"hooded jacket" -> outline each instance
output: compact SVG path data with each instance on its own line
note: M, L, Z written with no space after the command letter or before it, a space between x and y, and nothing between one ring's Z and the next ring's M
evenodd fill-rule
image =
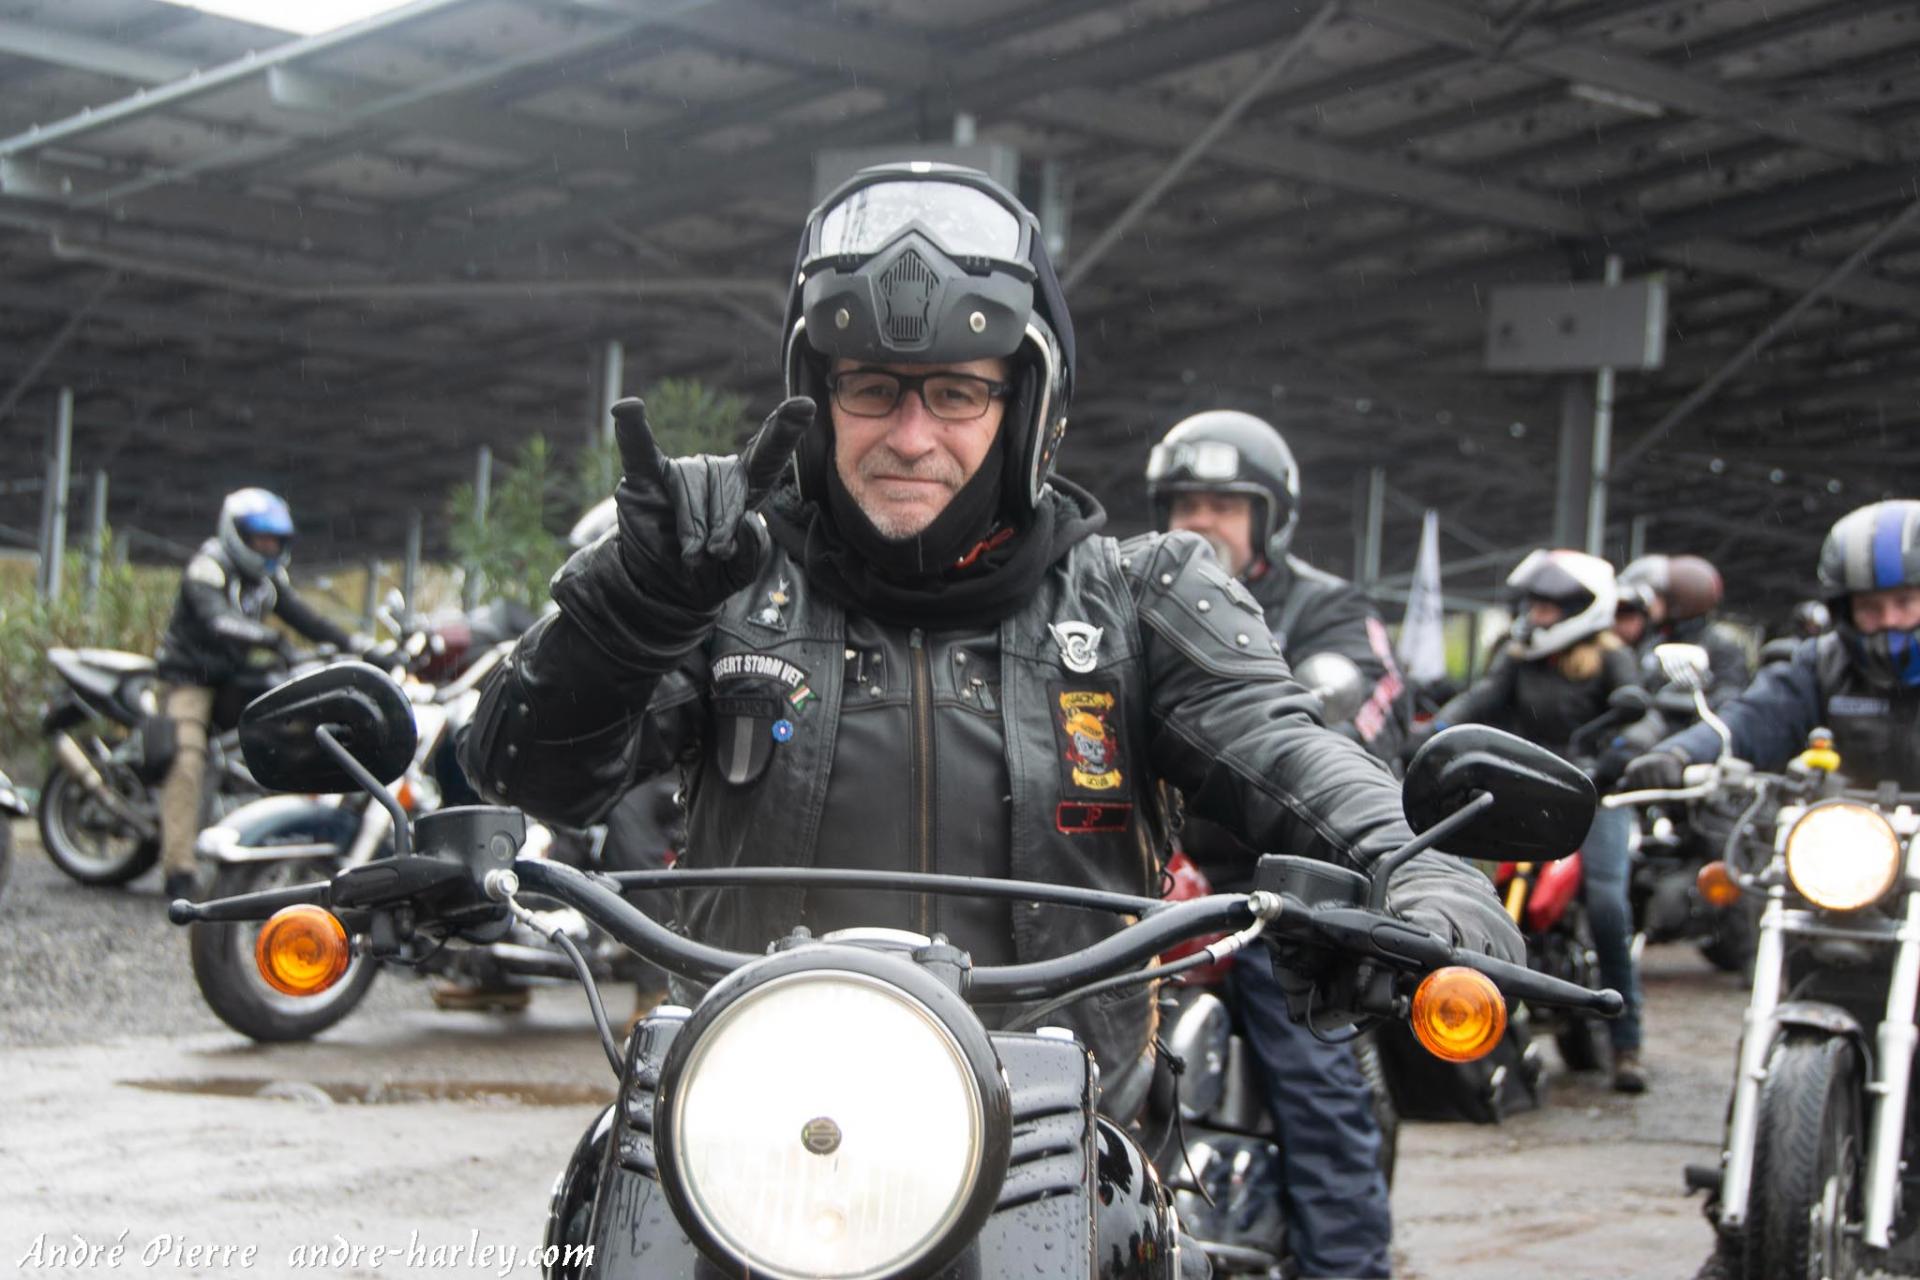
M1363 869L1410 838L1386 767L1317 722L1317 700L1293 680L1256 602L1195 534L1144 535L1124 543L1092 534L1103 514L1091 499L1057 482L1045 500L1064 505L1064 537L1033 588L1021 591L1004 616L939 630L875 621L821 593L789 550L776 545L756 582L729 601L708 641L664 677L635 671L599 645L589 627L606 561L589 547L555 578L560 612L533 629L487 684L462 758L482 794L564 823L589 822L640 775L680 767L690 808L685 866L870 867L1003 876L1155 895L1165 838L1156 784L1172 783L1193 811L1226 827L1253 849L1311 855ZM908 894L841 895L786 890L680 892L678 928L704 941L756 952L800 923L817 930L855 923L944 932L982 964L1039 961L1087 946L1121 926L1109 916L1041 904L986 904ZM1521 944L1484 876L1439 854L1425 853L1395 873L1389 905L1461 944L1517 960ZM1139 988L1075 1005L1062 1016L1107 1064L1136 1060L1151 1039L1151 998Z

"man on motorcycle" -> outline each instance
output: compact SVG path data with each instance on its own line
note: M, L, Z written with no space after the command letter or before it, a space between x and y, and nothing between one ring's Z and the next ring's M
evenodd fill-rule
M968 873L1154 892L1163 838L1155 784L1165 778L1249 845L1367 865L1409 838L1392 777L1355 744L1319 726L1314 698L1292 678L1255 602L1194 534L1147 535L1122 544L1096 535L1105 513L1082 489L1052 475L1073 387L1073 329L1035 217L995 182L974 171L918 161L862 170L808 217L789 293L783 358L788 397L738 457L664 458L637 400L614 406L623 466L616 533L575 554L553 581L559 612L538 624L488 683L463 759L481 793L567 823L589 822L643 774L684 768L690 822L683 866L831 866ZM682 890L678 927L702 941L755 952L797 927L888 926L947 936L983 966L1040 960L1086 946L1118 926L1073 909L933 894ZM1396 873L1389 905L1458 944L1517 959L1522 944L1482 876L1448 858L1423 853ZM1149 991L1082 1002L1059 1015L1098 1053L1115 1109L1144 1064L1154 1023Z
M1639 654L1644 685L1654 694L1667 680L1651 653L1655 645L1673 642L1699 645L1709 653L1711 672L1707 693L1710 706L1717 708L1739 694L1751 678L1747 650L1729 629L1711 619L1724 593L1721 576L1711 562L1694 555L1644 555L1630 562L1618 575L1619 600L1615 626L1616 634Z
M1895 500L1864 506L1843 517L1830 530L1819 555L1818 579L1833 622L1832 632L1799 642L1790 661L1765 667L1745 693L1716 710L1732 733L1732 753L1763 770L1778 770L1804 749L1809 731L1821 725L1831 729L1846 773L1863 784L1893 780L1905 788L1920 788L1920 500ZM1627 766L1625 787L1632 789L1678 787L1686 764L1710 761L1718 756L1721 743L1710 725L1698 724L1666 739Z
M173 755L161 792L162 861L165 899L194 896L194 840L199 829L209 726L216 692L247 670L251 654L264 648L284 659L290 650L287 635L264 622L271 613L311 640L347 648L351 638L299 598L288 579L285 566L294 528L287 503L265 489L247 488L228 494L222 504L215 536L206 541L185 567L176 603L156 656L163 692L162 712L173 723Z
M1194 415L1174 426L1150 454L1146 476L1156 527L1201 534L1220 561L1260 604L1272 636L1297 679L1321 698L1325 723L1385 759L1395 758L1406 736L1409 702L1384 626L1368 599L1354 586L1287 553L1298 518L1299 476L1295 458L1276 428L1251 414L1223 409ZM1345 1043L1327 1043L1293 1020L1264 950L1238 954L1228 984L1229 1000L1266 1074L1266 1094L1287 1165L1280 1209L1303 1277L1383 1277L1391 1275L1391 1213L1371 1089ZM1180 842L1219 893L1249 889L1252 858L1246 847L1220 826L1196 817L1181 827Z

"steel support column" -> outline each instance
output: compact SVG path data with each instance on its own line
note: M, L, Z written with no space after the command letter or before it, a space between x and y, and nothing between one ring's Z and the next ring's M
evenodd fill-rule
M1594 483L1593 467L1595 414L1594 385L1583 376L1573 375L1563 380L1559 444L1552 535L1554 546L1577 549L1586 543L1589 509Z
M93 471L91 481L89 535L86 565L85 596L87 608L90 613L97 607L103 567L108 552L107 536L108 474L103 468Z
M57 601L60 596L63 576L73 413L73 394L71 388L62 387L59 393L49 444L47 483L43 495L43 535L41 549L41 596L48 601Z
M477 449L474 485L474 519L481 528L485 528L490 497L492 468L492 454L490 446L482 444ZM470 610L477 606L484 583L480 571L470 564L465 567L462 597L464 607Z

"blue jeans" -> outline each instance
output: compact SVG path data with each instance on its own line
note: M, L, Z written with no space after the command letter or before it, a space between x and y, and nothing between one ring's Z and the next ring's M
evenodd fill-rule
M1370 1089L1347 1045L1326 1045L1289 1017L1285 996L1273 976L1265 948L1256 946L1238 954L1229 975L1228 1000L1261 1068L1266 1095L1283 1154L1282 1210L1301 1277L1349 1277L1361 1280L1391 1277L1391 1218L1387 1184L1378 1164L1381 1137L1374 1114Z
M1642 992L1632 954L1633 926L1629 896L1631 812L1624 809L1611 810L1599 809L1582 848L1583 893L1594 938L1602 981L1622 994L1626 1003L1622 1016L1607 1025L1615 1051L1640 1049Z

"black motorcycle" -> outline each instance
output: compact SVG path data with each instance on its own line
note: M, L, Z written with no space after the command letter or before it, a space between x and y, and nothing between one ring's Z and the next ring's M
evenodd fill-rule
M159 789L174 756L172 721L162 714L155 660L143 655L113 650L52 648L46 658L61 682L42 715L42 728L55 756L39 797L38 819L43 845L51 861L65 874L86 885L116 885L132 881L156 864L160 855ZM283 667L252 668L217 694L211 716L202 822L217 820L234 806L260 793L240 758L232 731L246 703L286 675Z
M394 814L395 853L316 883L169 909L175 923L266 919L258 950L263 976L291 994L324 991L351 963L350 935L363 935L372 954L393 953L414 937L485 945L534 917L529 897L569 905L633 950L706 991L694 1007L661 1006L618 1044L585 961L562 931L551 939L573 959L621 1093L582 1137L552 1196L544 1262L548 1276L1173 1277L1205 1275L1208 1265L1181 1232L1171 1194L1129 1129L1104 1113L1100 1068L1071 1031L1046 1020L1064 1006L1210 964L1259 939L1284 950L1294 971L1314 974L1320 1025L1404 1019L1434 1052L1465 1058L1490 1051L1504 1029L1507 995L1617 1013L1619 994L1580 989L1451 945L1384 910L1387 876L1411 855L1444 842L1474 854L1543 860L1569 849L1590 824L1594 795L1584 775L1495 729L1467 726L1436 737L1413 763L1404 794L1410 824L1422 834L1366 875L1306 858L1263 857L1253 891L1175 903L1058 885L924 874L749 868L595 875L516 855L527 826L518 811L479 806L445 810L409 823L385 787L413 758L413 718L404 692L370 667L338 666L283 686L250 707L240 733L249 764L267 786L298 791L364 789ZM943 939L868 928L815 937L799 928L758 956L720 949L677 935L623 896L639 889L772 884L948 893L1063 904L1135 918L1111 937L1068 955L1024 965L980 967ZM1020 1003L1031 1031L988 1030L972 1007ZM1141 968L1178 941L1228 930L1230 934L1180 962Z

